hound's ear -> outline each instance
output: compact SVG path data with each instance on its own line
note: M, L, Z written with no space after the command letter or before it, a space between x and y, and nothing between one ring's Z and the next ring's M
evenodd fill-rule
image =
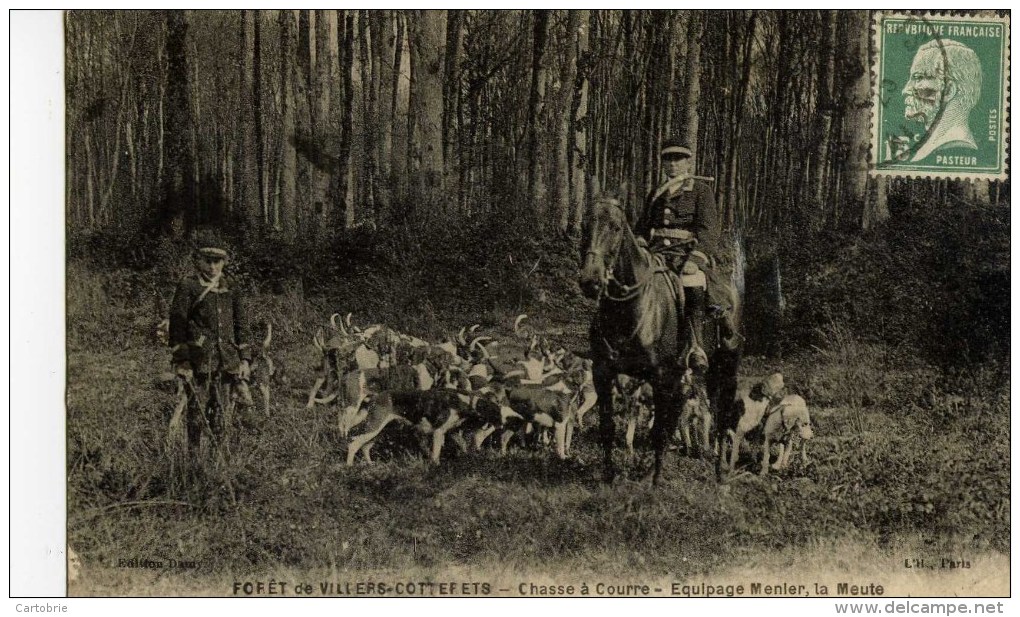
M820 429L822 425L818 422L817 417L809 421L814 429Z

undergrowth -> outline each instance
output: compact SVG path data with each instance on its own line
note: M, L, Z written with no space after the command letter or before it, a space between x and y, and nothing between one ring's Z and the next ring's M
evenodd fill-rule
M174 401L167 350L154 343L155 326L165 314L175 283L190 267L185 251L154 241L118 253L72 246L67 278L68 376L68 540L92 567L112 567L120 557L193 558L204 565L189 577L270 573L281 566L339 572L439 569L452 564L521 566L542 562L575 563L612 572L699 574L767 548L823 545L861 534L894 545L906 538L1009 551L1009 364L982 342L982 362L973 361L977 346L961 351L955 364L932 361L934 342L919 347L904 318L893 305L880 318L843 309L836 289L848 283L865 290L874 281L824 269L791 293L791 315L807 316L797 323L784 361L747 357L742 371L749 376L782 370L790 391L805 395L817 426L808 464L763 480L743 475L720 491L708 462L669 457L665 487L650 488L648 454L635 463L619 459L626 477L611 488L600 484L596 428L590 424L577 437L575 460L559 463L546 452L515 451L504 460L491 453L458 456L451 444L442 467L430 467L406 432L393 430L377 448L379 464L346 468L334 408L303 409L319 358L310 340L334 312L353 312L356 323L382 323L436 342L475 322L496 336L507 333L515 315L526 311L534 328L576 352L586 353L585 328L593 305L577 293L577 247L567 240L540 242L505 231L504 221L466 221L460 226L360 231L321 249L236 243L228 272L249 297L255 338L273 323L273 354L287 378L275 386L273 414L247 413L236 430L229 469L207 474L183 490L172 479L163 443ZM979 323L980 337L998 333L1001 323L996 315ZM904 281L897 294L919 293ZM860 245L871 260L884 258ZM963 299L946 309L965 310Z

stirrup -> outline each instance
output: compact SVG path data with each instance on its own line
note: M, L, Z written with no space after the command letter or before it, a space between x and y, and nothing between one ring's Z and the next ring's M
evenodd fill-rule
M731 312L732 308L727 308L720 305L714 304L710 304L706 306L706 312L710 318L715 319L722 319L727 313Z
M699 342L693 346L685 353L681 357L681 364L683 368L701 371L708 370L709 362L707 354Z
M740 332L734 332L732 336L722 339L722 344L727 350L732 351L736 350L746 339Z

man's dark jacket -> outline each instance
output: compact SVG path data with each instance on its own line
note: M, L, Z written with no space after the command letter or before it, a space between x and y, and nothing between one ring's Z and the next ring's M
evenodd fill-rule
M207 286L198 275L190 275L181 280L177 287L171 307L169 335L174 363L190 362L195 373L207 373L217 370L236 372L241 360L251 360L249 325L246 310L241 296L226 277L221 277L217 286L207 290Z

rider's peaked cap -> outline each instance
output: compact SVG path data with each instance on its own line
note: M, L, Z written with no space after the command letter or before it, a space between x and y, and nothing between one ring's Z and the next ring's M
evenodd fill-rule
M664 141L660 152L660 156L665 156L670 155L674 156L691 157L692 153L689 147L682 141L676 138L671 138Z

